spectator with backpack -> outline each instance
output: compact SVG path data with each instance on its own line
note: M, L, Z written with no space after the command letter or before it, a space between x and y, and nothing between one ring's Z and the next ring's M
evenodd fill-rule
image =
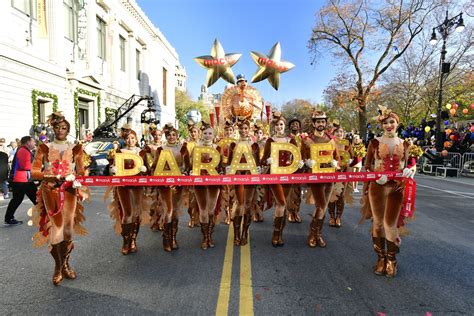
M36 205L36 187L30 176L31 165L33 160L32 151L36 146L35 140L29 136L25 136L21 138L20 145L13 159L9 180L12 186L13 196L8 205L5 217L5 225L17 225L22 224L22 221L17 221L14 217L15 212L24 199L25 193L31 201Z

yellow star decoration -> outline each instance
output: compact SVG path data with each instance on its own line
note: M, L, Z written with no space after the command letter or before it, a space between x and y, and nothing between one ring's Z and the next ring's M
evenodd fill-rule
M202 56L194 58L195 61L204 68L208 69L206 81L206 86L209 87L212 85L221 77L225 80L230 83L235 84L235 80L234 75L231 68L240 58L242 54L233 53L229 54L225 54L224 50L220 42L216 38L211 49L211 55Z
M267 79L275 90L278 90L279 86L280 78L280 74L292 69L295 65L289 62L281 60L281 47L278 41L271 49L268 56L264 54L252 51L251 54L252 58L259 68L252 78L252 83L258 82Z

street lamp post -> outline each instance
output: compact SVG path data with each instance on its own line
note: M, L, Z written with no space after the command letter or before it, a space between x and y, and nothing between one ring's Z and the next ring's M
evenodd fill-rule
M430 43L433 45L437 44L436 31L441 35L443 42L440 58L440 82L438 102L437 112L436 129L436 149L440 152L443 148L443 140L441 128L441 112L442 106L443 88L444 74L448 74L450 70L450 63L445 63L446 52L446 41L449 34L454 25L455 27L456 32L462 32L464 28L464 25L462 16L462 12L454 17L448 19L448 11L446 11L446 16L444 22L437 26L433 28L432 37L431 35Z

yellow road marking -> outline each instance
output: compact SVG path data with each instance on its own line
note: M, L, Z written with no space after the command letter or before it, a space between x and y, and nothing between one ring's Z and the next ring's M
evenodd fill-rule
M240 280L240 290L239 311L239 315L254 315L253 302L252 279L251 265L250 236L249 232L248 240L248 244L241 247L241 251Z
M233 224L229 225L228 234L225 252L224 261L221 280L218 298L216 310L216 316L228 315L228 311L230 295L231 285L232 270L233 254Z

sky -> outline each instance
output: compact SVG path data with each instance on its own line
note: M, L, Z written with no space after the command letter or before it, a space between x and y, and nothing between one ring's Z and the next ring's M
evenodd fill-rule
M234 75L244 74L249 83L259 90L264 100L278 106L292 99L306 99L316 102L323 102L323 91L333 76L335 71L328 56L311 66L311 56L307 48L307 44L314 21L314 15L324 1L313 0L242 0L238 1L222 0L135 0L152 22L165 36L178 53L181 64L186 68L188 92L195 101L199 95L201 87L206 81L207 70L196 63L193 58L204 55L209 55L215 38L219 40L226 53L241 53L242 57L232 68ZM281 75L279 88L277 92L267 80L254 83L249 82L257 68L250 55L250 50L267 54L276 42L281 43L282 59L295 64L294 68ZM222 78L209 88L209 93L222 93L227 83Z

